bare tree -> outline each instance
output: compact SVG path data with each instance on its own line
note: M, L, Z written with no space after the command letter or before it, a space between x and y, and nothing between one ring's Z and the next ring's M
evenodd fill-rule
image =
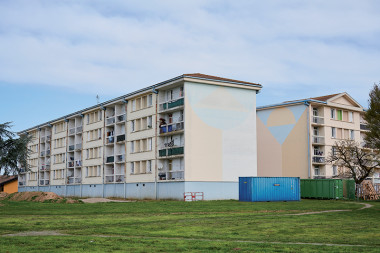
M339 167L346 168L339 172L341 177L346 177L354 179L356 184L361 184L363 180L372 175L375 169L380 166L380 157L379 150L372 149L366 148L361 147L360 144L352 140L343 140L336 143L332 150L327 159L328 162Z

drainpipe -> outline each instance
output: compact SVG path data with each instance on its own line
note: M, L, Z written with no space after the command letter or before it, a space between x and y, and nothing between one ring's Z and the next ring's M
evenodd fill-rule
M310 145L311 141L310 140L310 104L309 102L305 102L305 104L308 108L307 109L307 129L308 147L308 177L310 180L311 176L311 160Z
M155 171L154 175L155 193L155 197L156 201L158 199L157 188L157 180L158 172L157 165L158 167L157 152L157 143L158 137L157 139L158 131L157 125L158 119L158 91L154 89L156 88L154 87L153 87L152 91L155 95L156 93L156 105L155 118L156 116L155 123L156 121L155 128L155 151L154 149L155 155ZM153 122L152 123L153 125Z

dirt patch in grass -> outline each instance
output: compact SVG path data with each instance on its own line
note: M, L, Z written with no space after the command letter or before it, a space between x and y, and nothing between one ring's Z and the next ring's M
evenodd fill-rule
M85 198L87 199L82 199L80 200L84 202L85 203L98 203L115 202L134 202L136 201L124 200L109 199L105 198Z
M0 196L0 200L19 201L25 201L42 202L63 203L83 203L79 200L77 200L64 198L52 192L16 192L18 193L6 194L1 194Z
M10 234L2 235L6 237L7 236L64 236L68 234L59 233L61 232L58 231L26 231L28 232L23 232L12 234Z

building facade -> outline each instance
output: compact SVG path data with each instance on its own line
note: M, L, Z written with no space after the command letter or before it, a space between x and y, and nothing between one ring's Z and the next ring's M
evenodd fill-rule
M347 93L341 93L320 97L286 102L279 104L260 107L257 108L258 161L258 176L281 176L290 177L294 176L304 178L328 178L339 177L339 172L343 169L331 164L327 163L326 159L331 152L335 142L344 139L354 140L364 146L365 131L367 131L366 122L363 120L364 108L358 103ZM378 171L376 171L374 177L380 177Z
M200 74L185 74L163 82L42 124L18 133L33 135L33 141L28 145L32 152L29 159L30 169L19 175L19 191L52 191L60 195L90 197L120 197L142 199L183 199L184 192L203 192L205 199L238 199L238 176L257 176L256 108L256 94L261 88L260 84L246 82Z

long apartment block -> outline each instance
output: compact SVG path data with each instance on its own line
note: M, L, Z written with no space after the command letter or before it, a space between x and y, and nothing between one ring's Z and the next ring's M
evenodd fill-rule
M334 145L337 141L348 139L358 142L364 148L364 138L367 131L367 125L363 118L364 110L362 106L346 93L337 94L285 102L278 104L270 105L257 108L258 159L258 176L276 176L310 178L336 178L340 176L345 168L339 168L335 165L327 163L326 159L333 150ZM380 178L380 171L376 171L374 175L376 179Z
M33 139L29 146L31 153L29 160L29 169L19 175L19 191L51 191L63 196L104 197L120 197L142 199L183 199L184 192L202 192L205 199L238 199L238 176L257 176L256 109L256 94L263 87L259 84L200 74L196 74L185 74L94 106L36 126L18 133L31 135Z

